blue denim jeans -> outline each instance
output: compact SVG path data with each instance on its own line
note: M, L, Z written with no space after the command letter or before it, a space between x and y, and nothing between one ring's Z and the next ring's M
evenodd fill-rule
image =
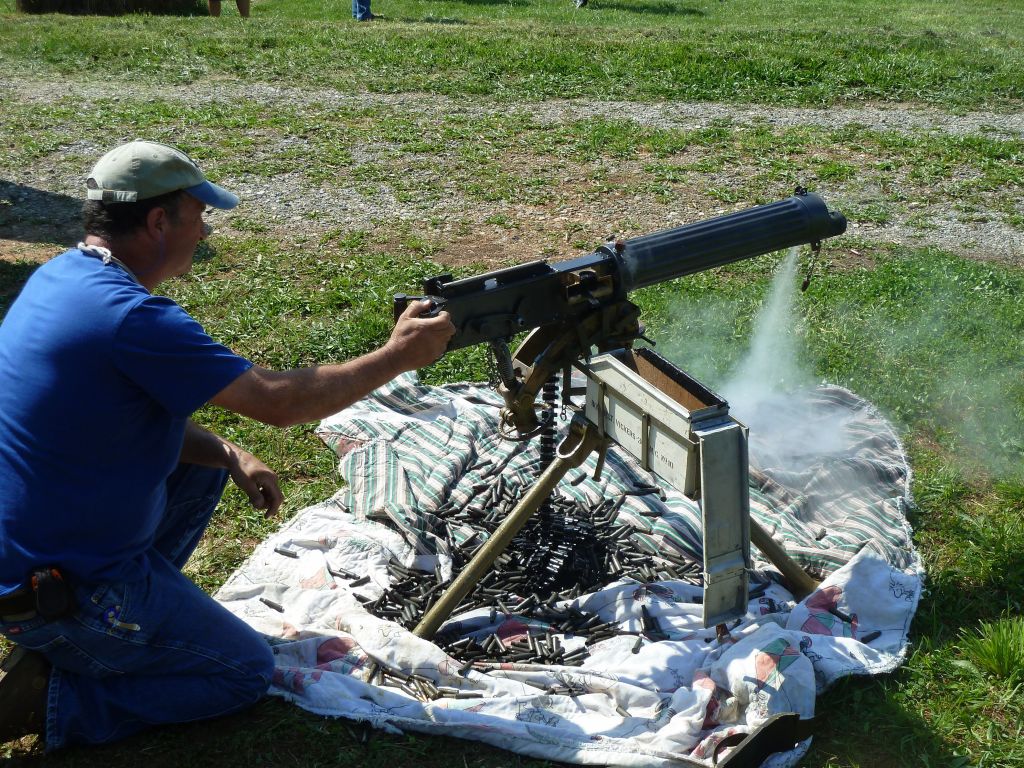
M73 585L78 608L71 616L49 623L38 617L17 623L0 622L0 632L19 645L42 652L53 665L49 686L46 721L46 748L50 750L74 743L102 743L120 739L152 725L187 722L227 714L253 704L265 694L273 673L273 656L266 639L221 606L179 571L196 547L222 494L227 478L227 471L182 463L168 480L168 505L153 548L146 554L147 576L128 583L79 583Z
M352 0L352 16L358 20L365 20L371 17L370 0Z

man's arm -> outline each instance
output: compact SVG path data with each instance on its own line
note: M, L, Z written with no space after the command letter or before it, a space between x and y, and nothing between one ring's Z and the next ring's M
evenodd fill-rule
M414 302L399 319L388 342L378 349L345 363L325 365L277 372L255 366L240 376L210 400L214 404L275 426L286 426L318 420L342 410L404 372L428 365L441 357L455 329L446 312L431 318L418 317L431 306L428 302Z
M276 474L255 456L189 420L186 425L185 434L180 456L180 462L228 469L229 473L236 485L246 493L255 508L265 510L268 515L275 513L283 501Z

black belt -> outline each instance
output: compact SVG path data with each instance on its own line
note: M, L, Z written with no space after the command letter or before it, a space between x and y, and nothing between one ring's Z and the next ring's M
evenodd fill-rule
M0 616L25 614L31 612L35 612L37 609L35 592L31 588L26 586L0 597Z

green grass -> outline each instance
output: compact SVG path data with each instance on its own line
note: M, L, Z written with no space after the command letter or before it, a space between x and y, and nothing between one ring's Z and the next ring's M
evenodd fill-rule
M967 658L965 663L971 671L989 675L1012 689L1024 682L1024 620L1020 617L1013 617L991 623L982 622L976 632L963 631L960 649Z
M748 2L637 0L597 1L583 12L568 2L423 2L415 0L380 0L378 9L388 17L382 24L357 26L348 19L348 5L317 0L272 0L254 3L254 18L241 27L228 20L143 17L104 19L7 18L0 39L0 66L13 73L117 78L136 83L186 83L223 77L389 92L419 91L457 96L486 94L503 100L575 97L654 100L673 99L824 105L853 100L928 102L964 108L1016 108L1024 91L1024 55L1020 43L1024 12L1018 4L996 0L969 3L848 0L832 3L755 0Z
M906 219L926 243L944 218L992 218L1019 232L1024 229L1022 140L988 131L965 135L772 124L770 106L912 102L950 111L1019 111L1024 90L1024 7L1008 1L850 0L843 2L596 0L580 12L568 0L464 2L373 1L384 22L358 26L344 4L302 0L255 0L252 19L242 24L228 1L222 18L27 18L12 14L13 0L0 0L0 64L10 85L22 77L41 86L0 92L0 178L46 190L48 173L79 174L114 140L140 135L180 145L195 155L213 179L271 189L285 175L308 197L346 192L371 206L386 192L413 214L351 224L346 210L315 206L273 217L254 199L215 220L220 228L190 273L166 288L218 338L264 365L282 367L351 357L378 345L388 334L391 292L416 289L422 277L450 270L471 272L475 244L499 261L568 256L592 247L609 231L636 232L687 220L694 209L723 209L776 199L801 182L839 201L849 220L866 228ZM806 764L815 768L914 766L1024 766L1019 617L1024 604L1024 269L969 259L936 248L881 245L851 233L825 245L816 277L798 300L796 322L809 376L843 384L874 402L898 426L914 468L912 525L929 574L905 666L888 677L845 680L818 700L823 720ZM70 750L45 760L57 766L197 765L538 766L547 764L455 739L387 736L271 701L235 718L155 731L106 748ZM643 291L637 298L660 349L710 384L721 382L740 358L779 257L772 255ZM307 426L278 430L208 407L197 418L263 457L280 472L287 499L284 519L337 489L335 460ZM637 124L610 105L601 116L549 122L536 102L574 98L649 101L692 99L760 105L766 120L691 128ZM279 522L249 509L241 493L231 488L188 572L204 589L215 590ZM462 350L422 373L431 382L483 379L487 369L481 350ZM30 263L0 258L0 313L34 267ZM16 202L1 199L0 233L19 222ZM6 746L14 758L43 763L37 744ZM398 95L375 102L345 97L367 91ZM109 80L114 85L96 97L78 95ZM67 97L44 92L67 81Z

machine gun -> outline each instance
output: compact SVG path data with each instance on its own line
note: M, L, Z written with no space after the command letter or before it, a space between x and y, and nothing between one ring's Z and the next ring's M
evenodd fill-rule
M808 594L816 584L749 516L746 428L728 416L728 403L654 353L632 354L631 345L643 336L639 308L626 297L633 290L785 248L808 244L817 251L822 240L845 232L846 221L841 213L830 211L822 198L801 188L785 200L628 240L611 240L590 254L555 264L542 260L455 281L447 274L424 281L424 297L396 294L394 312L400 316L411 299L430 299L432 313L448 311L456 328L448 351L486 342L494 353L502 398L502 433L520 441L542 433L541 458L549 466L414 629L416 635L429 639L481 578L530 517L542 505L568 470L581 464L592 451L599 451L598 473L609 441L616 442L686 495L700 498L704 527L705 626L720 623L745 611L751 540L781 571L796 594ZM562 403L572 404L571 369L574 365L587 376L586 406L576 414L556 455L553 445L554 396L548 384L562 371ZM514 334L532 330L513 355L508 348ZM548 407L538 414L536 400L543 387Z
M430 639L573 466L578 467L592 451L599 451L598 474L608 442L615 442L683 494L700 500L703 529L704 625L718 624L720 637L727 634L725 621L746 614L751 542L780 570L795 595L805 596L817 585L749 515L747 429L729 416L727 402L648 349L633 353L632 344L643 335L638 308L626 298L632 290L786 248L810 243L816 253L822 240L845 232L846 221L841 213L829 211L821 197L799 188L793 196L781 201L629 240L612 240L586 256L554 264L538 261L461 280L445 275L424 281L424 297L395 296L396 319L411 298L428 298L433 304L430 312L448 311L457 330L448 347L449 351L484 342L494 351L503 399L502 428L507 437L523 440L541 432L541 457L545 454L545 437L552 437L553 406L537 414L535 402L541 388L549 401L551 379L562 370L563 403L572 404L571 368L575 366L588 379L583 407L578 407L565 437L546 469L416 626L415 635ZM809 735L812 721L787 713L775 716L745 736L738 736L735 748L719 765L755 766L772 753L787 750ZM508 346L515 333L532 330L513 355Z
M643 335L638 308L626 298L630 291L790 247L809 244L817 250L822 240L845 232L846 221L841 213L829 211L822 197L799 188L793 196L777 202L627 240L611 240L589 254L554 264L541 260L458 280L447 274L424 281L422 297L395 295L396 318L411 299L427 298L433 302L432 312L447 311L457 329L448 346L448 351L486 342L494 353L500 391L506 403L502 420L507 436L525 439L538 433L544 425L534 405L544 383L596 349L599 353L627 347ZM514 334L535 329L513 355L508 346Z

